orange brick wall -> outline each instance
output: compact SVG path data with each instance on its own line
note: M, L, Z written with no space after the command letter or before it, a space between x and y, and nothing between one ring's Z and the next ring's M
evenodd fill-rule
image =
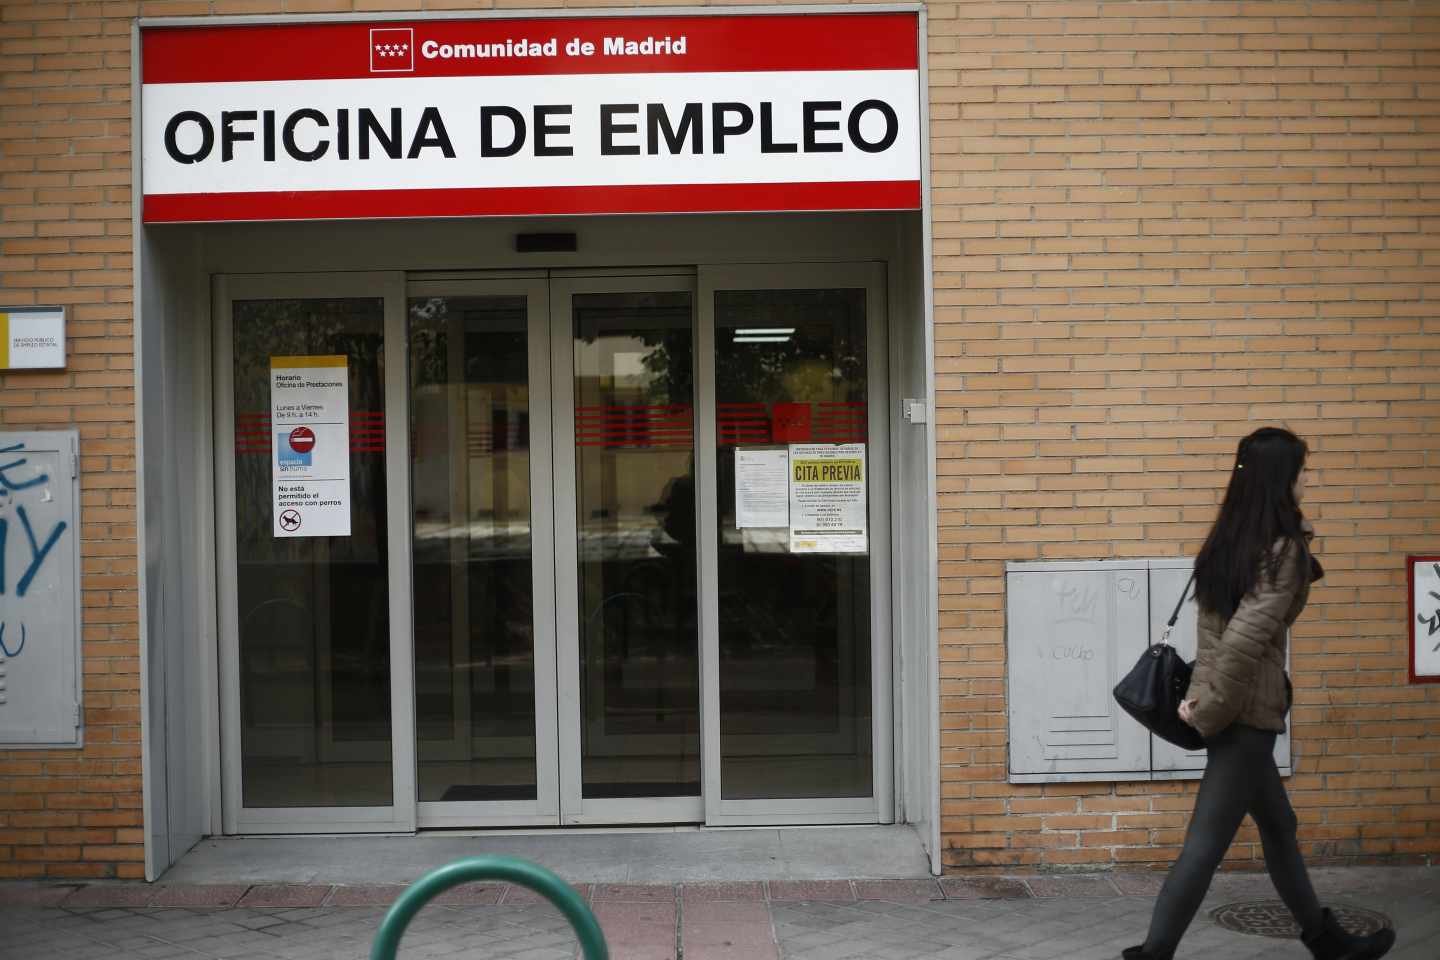
M1294 799L1306 853L1320 859L1437 857L1440 846L1440 687L1407 686L1404 554L1440 550L1440 290L1440 7L1424 2L961 3L930 6L941 568L943 831L947 867L1086 867L1169 862L1182 838L1194 786L1137 784L1014 787L1007 784L1003 564L1008 560L1193 555L1212 520L1238 437L1264 423L1287 424L1310 440L1316 477L1308 501L1327 575L1294 632ZM1248 827L1231 859L1258 861L1258 838Z
M1191 786L1012 787L1005 782L1003 564L1007 559L1098 558L1193 553L1212 514L1234 439L1258 422L1285 422L1312 439L1318 484L1310 496L1328 576L1296 630L1295 800L1308 853L1324 858L1435 857L1440 845L1440 689L1405 685L1404 553L1440 550L1440 490L1424 469L1440 466L1440 318L1440 15L1428 0L1060 3L1005 0L929 4L940 458L943 827L948 868L1100 866L1169 860L1181 836ZM488 3L313 0L27 3L0 3L0 305L63 303L71 307L70 367L64 374L0 374L0 429L81 429L86 745L83 751L0 752L0 876L138 876L141 870L129 136L130 25L134 16L483 8ZM1254 833L1245 833L1234 857L1258 859Z

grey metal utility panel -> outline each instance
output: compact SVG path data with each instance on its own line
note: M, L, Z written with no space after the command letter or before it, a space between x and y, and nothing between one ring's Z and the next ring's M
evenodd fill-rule
M1185 751L1156 737L1118 708L1110 692L1149 644L1159 642L1194 565L1189 558L1106 561L1020 562L1007 563L1007 647L1011 782L1022 783L1196 779L1204 772L1205 751ZM1169 641L1190 661L1196 654L1198 608L1192 596L1186 600ZM1276 741L1276 761L1283 776L1290 773L1290 743L1288 733Z
M1150 733L1117 708L1110 691L1147 646L1146 568L1143 562L1133 564L1070 562L1012 565L1007 573L1007 630L1010 717L1010 769L1014 782L1038 782L1150 771Z
M81 704L78 488L78 437L75 431L0 432L0 746L79 746L81 738Z

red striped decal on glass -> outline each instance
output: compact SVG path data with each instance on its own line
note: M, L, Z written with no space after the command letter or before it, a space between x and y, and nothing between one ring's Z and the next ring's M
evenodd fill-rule
M767 444L771 441L771 419L768 405L764 403L717 403L718 442L720 446L756 445Z
M594 446L612 448L693 448L693 409L687 405L597 405L593 406L577 406L575 413L576 446Z
M269 413L236 412L235 453L240 454L270 454L272 450L271 417ZM351 415L349 447L351 453L385 452L385 416L383 411L353 411Z
M812 434L815 442L828 443L864 443L867 439L867 415L866 404L862 402L822 402L815 405L812 424Z

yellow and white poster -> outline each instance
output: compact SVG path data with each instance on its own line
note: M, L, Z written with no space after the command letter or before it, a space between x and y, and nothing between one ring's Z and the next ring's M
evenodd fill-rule
M866 448L864 444L792 444L789 448L790 479L789 488L790 552L795 553L829 553L833 554L866 553L868 549L866 478Z
M274 537L330 537L351 535L351 496L349 438L348 360L342 355L271 357L271 412Z

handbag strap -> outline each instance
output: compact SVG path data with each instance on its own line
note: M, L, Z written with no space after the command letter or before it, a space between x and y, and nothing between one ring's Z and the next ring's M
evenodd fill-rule
M1189 594L1190 588L1193 584L1195 579L1193 571L1166 625L1160 641L1161 645L1167 644L1172 631L1177 622L1181 610Z

